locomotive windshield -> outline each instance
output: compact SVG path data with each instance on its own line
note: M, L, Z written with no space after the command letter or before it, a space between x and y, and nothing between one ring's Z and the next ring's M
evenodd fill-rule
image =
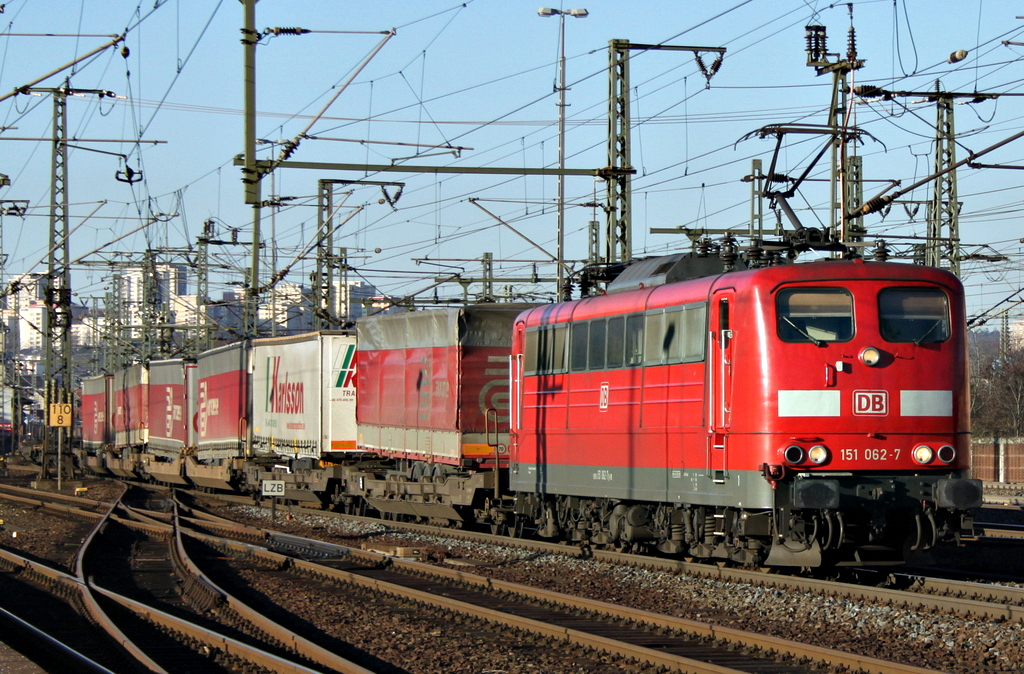
M937 288L888 288L879 292L879 308L880 328L883 339L890 342L911 342L917 344L928 342L943 342L949 339L950 333L948 304L945 293Z
M811 342L817 345L826 342L842 342L850 340L853 334L853 303L851 294L843 288L788 288L780 291L776 299L777 319L777 328L780 339L786 342Z

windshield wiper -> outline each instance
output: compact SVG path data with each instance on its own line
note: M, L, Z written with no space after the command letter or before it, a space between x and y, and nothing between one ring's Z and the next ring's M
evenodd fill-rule
M944 319L940 318L931 325L928 330L924 332L921 336L914 341L915 346L919 346L930 333L938 326L943 323Z
M794 323L786 316L782 316L782 319L796 330L800 334L806 338L810 341L816 346L821 346L824 342L813 337L807 332L798 326Z

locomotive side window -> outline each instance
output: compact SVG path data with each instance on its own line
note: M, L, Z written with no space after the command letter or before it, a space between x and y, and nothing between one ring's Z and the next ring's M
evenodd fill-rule
M666 314L663 310L658 312L646 315L646 331L645 364L654 365L664 363L669 350L678 340L679 336L674 326L668 330L664 327Z
M587 367L589 336L589 328L591 324L586 322L573 323L571 330L570 359L570 370L574 372L586 371Z
M779 291L776 302L778 335L784 342L811 342L817 345L826 342L842 342L850 340L853 334L853 308L852 297L849 292L841 288L789 288Z
M524 366L524 374L528 375L561 373L566 370L566 360L567 325L544 326L536 329L528 329L526 336Z
M682 338L680 342L682 346L680 356L682 362L696 362L703 361L705 357L704 351L706 342L706 315L707 311L706 304L687 305L684 312L678 312L680 320Z
M606 365L609 369L613 369L622 367L625 342L625 336L624 332L625 322L623 317L618 317L610 318L607 323L607 352Z
M889 342L911 342L917 344L928 342L943 342L950 338L949 312L946 294L938 288L887 288L879 292L879 315L882 338Z
M603 319L592 322L589 337L589 350L588 369L593 370L597 370L604 369L605 365L606 349L606 323Z
M627 367L635 367L641 365L643 361L644 347L644 316L641 314L634 314L626 317L626 336L625 340L626 356L625 360Z
M704 352L706 328L706 303L695 303L667 310L657 310L646 315L644 363L648 365L668 364L683 362L698 362L704 360Z

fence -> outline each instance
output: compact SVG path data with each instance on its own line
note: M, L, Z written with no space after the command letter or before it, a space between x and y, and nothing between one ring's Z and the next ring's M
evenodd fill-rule
M1024 438L973 438L972 443L972 477L991 482L1014 483L1024 483Z

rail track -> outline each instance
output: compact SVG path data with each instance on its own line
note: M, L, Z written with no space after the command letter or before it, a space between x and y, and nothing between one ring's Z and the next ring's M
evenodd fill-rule
M930 577L921 572L913 574L856 570L866 582L856 583L781 574L772 571L743 569L711 564L689 562L530 540L516 539L465 530L453 530L412 523L388 521L386 527L392 530L517 548L528 552L585 557L593 560L643 569L718 581L817 594L883 604L912 607L921 611L949 613L962 616L1024 623L1024 588ZM381 524L379 520L312 510L318 516ZM251 504L252 500L218 494L212 499ZM899 587L878 587L887 581Z
M264 584L257 577L266 574L290 577L287 582L298 588L316 578L314 593L324 596L325 578L349 595L357 594L375 605L398 603L396 611L421 612L425 595L401 599L401 590L379 590L380 576L394 573L415 578L405 585L427 582L442 584L435 590L411 587L429 595L440 591L452 598L455 594L487 587L487 591L528 603L534 613L526 616L544 624L543 612L555 610L544 592L552 592L550 588L533 589L542 595L530 597L528 589L508 589L500 577L501 564L471 559L448 560L419 569L419 562L395 558L396 544L376 543L367 545L379 553L287 535L264 528L232 523L194 508L184 510L190 516L183 519L176 537L181 538L183 547L195 548L199 563L216 565L228 558L233 569L220 568L225 578L242 573L250 581L236 583L242 595L246 585ZM810 593L829 601L857 601L879 606L904 607L929 615L943 614L1008 624L1024 624L1024 590L994 585L924 577L920 575L892 576L904 589L838 584L834 582L658 559L598 550L590 550L533 541L510 541L524 545L519 554L562 557L632 567L647 573L664 573L791 594ZM787 671L780 667L793 667L792 671L806 671L800 662L816 662L829 669L841 666L868 671L928 671L911 666L906 669L885 659L854 655L847 665L835 659L840 651L802 643L800 639L778 639L757 643L732 636L729 628L715 625L715 616L693 620L668 617L669 623L647 622L650 616L658 616L659 611L635 608L639 615L615 614L626 610L621 604L574 597L570 606L556 609L567 614L573 627L547 625L547 631L534 632L543 643L560 644L563 650L574 640L580 621L591 621L599 614L603 622L593 627L605 638L623 622L648 625L656 633L638 633L622 641L648 649L656 636L653 650L660 656L684 646L666 641L665 634L673 634L692 651L695 643L707 648L706 642L719 639L734 659L738 650L746 653L769 652L787 653L784 665L774 660L767 671ZM113 517L117 525L143 531L158 539L174 529L174 515L163 508L168 502L166 492L116 511ZM346 517L342 518L389 532L389 536L429 535L465 541L482 541L491 546L509 546L510 539L465 531L442 530L421 525ZM669 665L659 660L643 660L632 651L621 648L616 656L605 641L597 647L580 642L572 647L570 657L599 664L610 657L622 662L640 659L649 667L664 667L673 671L711 671ZM460 613L442 603L432 610L439 616L461 615L470 617L436 619L443 624L462 622L471 625L498 624L498 619L471 613ZM292 527L307 516L295 508L282 509L282 524ZM341 641L327 639L327 647L334 652L359 652ZM260 611L287 617L288 610L265 600ZM218 494L211 504L233 502L251 505L253 501ZM316 511L308 515L329 523L335 515ZM735 670L757 672L757 658ZM344 571L361 578L340 580L331 575ZM406 547L415 547L421 553L431 546L411 540ZM804 652L800 649L824 649L825 658ZM315 568L326 565L336 568L327 575ZM71 512L74 497L61 500ZM498 628L504 631L525 629L518 625ZM372 668L379 671L387 663L381 660ZM23 491L14 495L21 499L30 498ZM331 527L319 524L324 534ZM452 562L463 565L452 570ZM569 597L573 593L553 592ZM595 605L577 602L598 601ZM467 573L467 567L479 573ZM213 598L215 604L225 601Z
M189 525L238 538L244 542L227 541L221 536L196 533L221 552L317 579L322 590L324 581L370 590L412 604L427 605L469 621L483 621L531 635L641 663L644 668L661 667L668 671L714 672L719 671L753 671L800 672L822 667L884 672L921 672L929 670L718 626L712 623L669 616L499 580L461 570L438 566L247 526L198 513ZM264 540L263 546L253 546L253 540Z
M113 515L120 502L111 503L103 516L94 512L98 502L42 492L35 502L21 488L3 487L2 499L53 510L57 504L62 515L95 518L95 525L76 556L74 574L1 548L0 564L11 573L5 582L21 581L32 593L21 587L4 595L3 603L35 593L30 601L13 607L11 612L38 632L40 643L56 642L73 653L76 642L87 644L97 655L84 654L80 671L221 672L305 672L336 671L362 674L369 671L329 654L331 665L309 667L303 660L305 653L293 658L269 651L282 650L281 638L289 638L265 620L256 629L263 629L263 640L246 635L233 636L231 626L212 626L200 615L183 609L190 602L201 611L213 613L221 601L231 610L230 600L198 576L189 575L190 561L182 553L180 540L171 535L174 527L134 522L131 531L140 534L129 544L123 517ZM135 563L125 570L115 562L124 558L126 544ZM185 600L180 602L175 579L182 579ZM109 583L131 589L127 595L104 585ZM254 624L250 616L236 622ZM176 541L168 556L167 541ZM144 595L146 602L128 594Z
M337 595L358 595L379 605L397 603L399 611L431 611L453 622L505 633L498 639L513 643L526 634L539 643L548 643L574 661L590 660L596 663L637 663L643 668L660 668L664 671L709 672L749 671L804 672L820 667L879 672L924 672L930 670L719 626L707 621L667 616L486 577L460 569L447 568L245 526L195 512L191 518L176 518L170 513L127 507L111 517L118 526L136 530L153 539L173 535L175 558L189 559L183 538L193 539L218 553L206 559L233 557L251 574L261 568L291 576L291 583L313 578L321 595L330 586ZM262 621L265 610L255 611L217 586L190 561L182 561L194 578L203 578L202 589L186 589L186 594L201 595L191 601L208 609L225 604L248 622ZM108 566L107 575L125 575L111 563L120 552L115 544L109 557L92 563ZM135 559L156 559L147 546L135 544ZM156 595L162 588L150 578L146 589ZM122 599L113 599L133 611L140 611ZM104 589L100 594L113 598L112 591ZM276 643L288 643L288 639L277 636ZM321 662L322 666L337 669L338 665ZM260 626L258 630L268 632L274 627Z

